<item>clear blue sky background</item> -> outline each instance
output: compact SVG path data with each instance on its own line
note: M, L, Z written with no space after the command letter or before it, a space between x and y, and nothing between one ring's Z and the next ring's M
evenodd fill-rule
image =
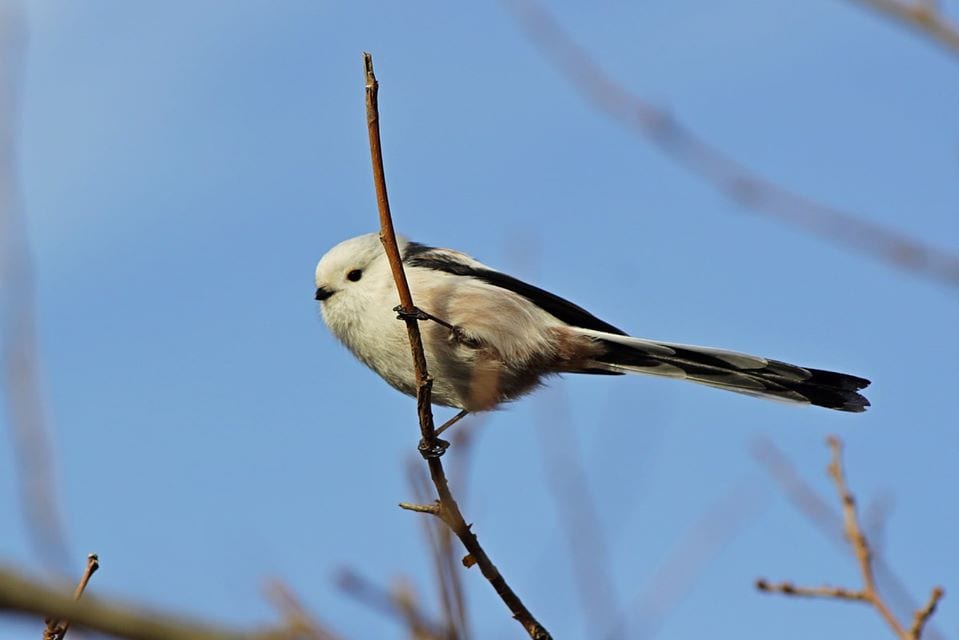
M578 485L594 497L617 605L629 618L627 638L642 633L640 595L676 543L731 490L749 515L731 540L715 549L660 629L660 638L885 637L879 617L861 606L762 596L751 587L755 577L856 586L856 567L790 505L748 453L754 437L770 437L828 497L826 434L845 438L850 479L864 505L892 496L881 551L917 599L938 583L949 590L936 621L949 638L959 626L959 522L955 498L959 445L955 411L958 293L742 210L583 102L524 36L502 4L275 2L142 3L92 0L82 3L29 2L18 146L21 187L38 281L39 329L65 516L78 573L89 550L103 559L94 590L243 626L276 619L260 590L265 577L281 577L322 617L350 638L404 638L402 629L339 593L332 577L345 566L386 585L403 576L430 602L432 575L418 517L395 506L411 496L404 474L418 438L413 404L360 365L327 333L312 297L314 263L333 243L376 228L363 106L361 51L373 51L380 80L386 165L397 227L421 242L458 248L575 300L609 321L644 336L732 348L871 377L873 409L861 416L774 404L669 380L583 377L556 381L536 396L487 417L460 498L474 528L503 573L556 638L598 638L603 626L581 607L558 499L575 515L589 515L546 471L544 437L586 466ZM792 188L944 247L959 250L959 59L842 0L678 2L555 3L556 16L627 86L674 114L738 159ZM39 568L18 504L10 438L0 439L0 562ZM476 638L524 637L475 569L464 576ZM38 625L1 621L0 637L33 637Z

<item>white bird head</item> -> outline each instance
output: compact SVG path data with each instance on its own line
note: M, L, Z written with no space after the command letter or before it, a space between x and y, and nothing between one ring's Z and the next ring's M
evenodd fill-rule
M348 293L355 289L363 288L363 276L370 267L385 257L385 253L377 233L371 233L349 239L340 243L327 252L318 263L315 271L316 299L325 302L337 294Z

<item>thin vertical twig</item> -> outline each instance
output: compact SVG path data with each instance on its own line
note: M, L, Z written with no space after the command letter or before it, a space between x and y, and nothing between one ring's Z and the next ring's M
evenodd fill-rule
M429 377L423 344L415 314L416 309L399 253L389 205L383 166L379 122L378 99L378 83L374 73L371 53L364 53L367 119L373 174L381 228L380 236L393 274L400 302L401 316L406 321L417 385L417 404L421 435L419 450L427 462L439 499L435 514L445 522L459 539L486 578L517 620L534 640L547 640L551 637L547 630L540 624L508 584L481 545L464 518L451 492L440 457L448 445L436 437L431 405L432 381Z
M827 442L832 452L832 459L828 467L829 474L834 482L842 505L844 528L844 535L853 548L864 583L862 592L865 600L873 604L877 611L898 636L903 637L905 631L888 606L879 595L875 579L872 561L872 553L867 539L859 525L855 499L847 484L842 463L842 445L837 437L829 437Z

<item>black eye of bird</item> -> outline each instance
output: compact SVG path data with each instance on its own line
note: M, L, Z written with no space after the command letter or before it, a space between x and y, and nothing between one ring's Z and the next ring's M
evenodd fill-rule
M348 280L355 282L360 280L362 276L362 270L355 269L348 272L347 277Z

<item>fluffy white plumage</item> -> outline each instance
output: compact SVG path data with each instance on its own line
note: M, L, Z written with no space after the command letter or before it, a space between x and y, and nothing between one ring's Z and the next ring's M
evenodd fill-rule
M434 378L433 402L471 412L491 409L534 390L546 376L566 372L601 374L641 373L686 379L735 392L853 412L863 411L870 403L857 392L870 382L854 376L802 367L737 352L633 338L568 301L491 268L460 252L428 247L399 238L399 247L416 306L454 328L435 322L420 322L430 374ZM368 366L401 392L415 396L415 383L406 329L393 310L399 302L389 265L377 234L367 234L339 243L321 259L316 269L316 299L321 301L323 318L334 335Z

